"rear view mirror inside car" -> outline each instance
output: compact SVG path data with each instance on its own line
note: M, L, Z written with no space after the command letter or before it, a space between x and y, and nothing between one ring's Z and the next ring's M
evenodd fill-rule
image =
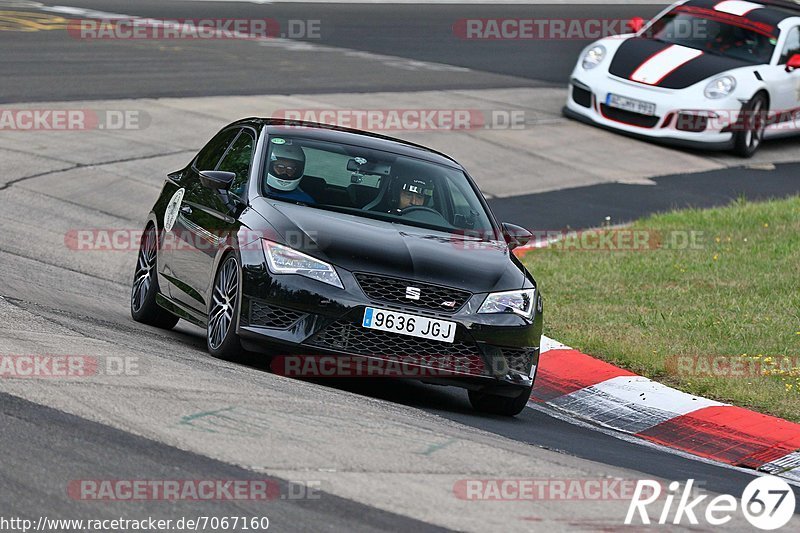
M352 172L356 172L360 174L366 174L388 176L391 169L390 165L380 162L373 162L361 157L348 159L347 170Z

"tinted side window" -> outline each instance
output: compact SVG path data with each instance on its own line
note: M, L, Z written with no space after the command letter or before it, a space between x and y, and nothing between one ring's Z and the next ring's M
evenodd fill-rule
M800 28L794 27L789 31L785 45L780 59L779 64L786 64L791 56L795 54L800 54Z
M221 157L222 157L230 144L234 139L239 131L238 129L232 129L221 132L217 135L201 150L196 159L195 166L199 171L210 170L214 170Z
M250 166L253 155L255 141L250 132L246 130L242 130L242 132L232 145L230 149L219 164L217 170L236 173L236 177L231 184L230 190L236 194L241 196L244 191L249 176Z

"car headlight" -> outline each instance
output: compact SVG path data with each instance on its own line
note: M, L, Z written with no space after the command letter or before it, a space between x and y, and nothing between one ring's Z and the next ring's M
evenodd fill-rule
M592 69L599 65L604 60L606 53L605 47L601 45L595 45L585 52L582 59L582 67L586 70Z
M275 274L296 274L320 281L343 289L343 285L333 266L310 256L288 247L263 239L265 253L270 271Z
M525 290L508 291L504 292L490 293L478 311L479 314L502 313L513 313L531 319L533 315L535 299L535 289L523 289Z
M722 76L712 80L706 87L704 91L705 96L710 99L717 99L725 97L731 94L736 87L736 81L734 77L730 76Z

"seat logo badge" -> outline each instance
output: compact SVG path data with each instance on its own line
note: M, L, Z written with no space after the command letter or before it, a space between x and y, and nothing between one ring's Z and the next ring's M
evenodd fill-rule
M405 295L407 299L414 300L419 300L421 296L421 289L414 287L406 287L406 290Z
M454 308L456 305L456 301L445 301L441 303L441 306L448 308Z

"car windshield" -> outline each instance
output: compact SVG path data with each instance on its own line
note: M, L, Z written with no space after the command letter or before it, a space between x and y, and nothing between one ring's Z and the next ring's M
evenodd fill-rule
M777 41L773 28L766 24L753 22L741 17L708 10L701 10L682 6L660 18L646 31L645 36L661 41L697 49L707 53L714 54L754 63L769 63Z
M267 160L261 181L261 190L265 197L304 204L314 208L347 213L357 216L420 227L483 240L495 240L496 232L478 195L465 174L457 169L389 152L350 145L304 138L273 135L269 138Z

